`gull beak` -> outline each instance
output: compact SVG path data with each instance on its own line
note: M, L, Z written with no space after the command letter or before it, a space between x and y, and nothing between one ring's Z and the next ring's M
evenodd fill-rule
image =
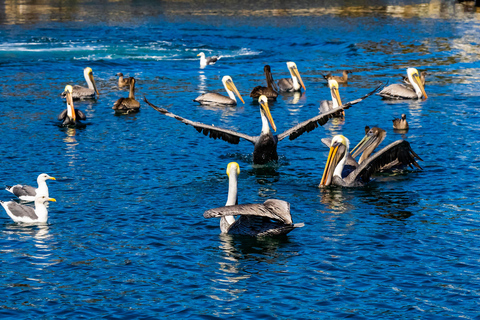
M57 180L56 179L55 177L49 177L49 179L53 180Z
M242 102L243 103L245 103L239 92L233 82L233 81L228 80L226 83L228 89L234 92L239 98Z
M270 111L267 100L266 98L265 101L264 101L260 99L259 98L259 102L265 113L271 125L273 130L276 131L276 127L272 117Z
M52 198L48 198L48 201L55 202L56 202L56 199Z

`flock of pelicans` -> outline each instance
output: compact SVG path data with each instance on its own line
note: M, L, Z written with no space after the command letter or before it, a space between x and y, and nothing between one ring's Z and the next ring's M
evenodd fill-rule
M214 139L218 138L232 144L238 144L241 138L254 144L253 157L253 164L264 164L278 160L277 147L278 143L287 137L292 140L325 124L333 117L345 117L345 110L375 93L387 99L428 99L425 90L425 72L420 73L414 68L408 68L404 83L393 84L386 87L382 84L361 98L342 104L339 92L339 83L347 83L349 71L344 71L342 76L325 75L333 99L321 102L319 114L279 134L274 134L276 127L269 108L269 100L275 100L281 93L306 90L305 86L295 63L287 62L291 77L274 82L270 67L267 64L264 68L267 86L257 86L249 94L259 105L262 127L260 135L253 136L226 129L189 120L154 105L144 98L145 102L163 115L173 118L193 127L199 132ZM342 135L321 139L330 150L319 187L334 185L349 187L362 186L369 182L373 173L411 167L421 168L416 160L422 160L412 149L407 141L398 140L372 154L385 138L386 131L377 127L366 127L364 138L351 151L349 140ZM205 218L220 217L220 227L222 233L258 236L286 234L295 228L303 226L303 223L294 224L290 212L290 204L282 200L270 199L261 204L237 204L237 181L240 170L238 163L232 162L228 164L226 172L229 178L228 198L225 206L208 210L204 214ZM40 174L37 180L38 188L23 185L7 186L6 190L17 196L21 201L34 201L36 209L14 201L0 202L8 214L15 222L32 223L45 223L49 217L45 202L57 200L49 197L46 181L56 179L46 174ZM67 107L58 117L64 127L78 126L86 117L82 111L74 108L73 100L95 98L99 93L90 67L83 69L88 87L67 85L62 95L66 100ZM228 96L215 93L204 93L193 101L206 105L216 105L233 106L237 104L236 97L244 101L230 76L223 76L222 81ZM122 73L117 73L119 87L129 86L129 98L119 98L114 104L113 109L120 113L131 113L140 111L140 104L135 98L135 79L131 77L125 78ZM401 118L392 120L394 129L408 130L408 125L404 113ZM204 53L200 53L200 67L215 64L221 57L205 57Z

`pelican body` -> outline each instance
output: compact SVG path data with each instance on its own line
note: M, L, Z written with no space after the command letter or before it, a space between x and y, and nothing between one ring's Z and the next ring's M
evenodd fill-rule
M48 201L57 201L53 198L43 195L35 196L35 209L29 206L19 204L14 201L10 201L6 202L0 201L1 206L2 205L9 216L14 222L31 223L46 223L48 219L48 211L44 203Z
M244 101L232 80L231 76L225 76L222 78L222 82L229 97L216 93L206 93L199 96L192 101L198 102L204 105L216 105L237 106L237 101L235 95L237 95L244 104Z
M211 138L215 139L219 138L231 144L238 144L241 138L254 144L253 161L254 164L265 164L269 162L278 160L277 146L278 142L288 137L290 140L294 140L306 132L310 132L318 127L323 125L336 114L350 107L376 92L381 86L381 85L374 90L361 98L340 106L325 113L320 114L312 118L302 122L278 135L274 135L270 129L270 124L274 131L277 131L269 109L267 96L259 96L260 113L262 121L262 129L259 136L251 136L231 130L222 128L212 125L207 125L199 122L195 122L174 114L165 109L157 107L151 103L145 98L145 102L162 114L175 119L193 127L198 131Z
M115 75L119 77L118 81L118 85L120 88L126 86L130 86L132 79L134 79L133 77L129 77L125 78L124 77L123 73L118 73Z
M34 201L36 196L40 196L45 195L43 196L49 197L49 193L47 183L46 185L46 180L57 180L53 177L52 177L45 173L41 173L37 178L37 182L38 186L37 188L27 185L22 185L18 184L13 186L9 186L7 185L5 190L9 191L20 199L26 201Z
M417 70L414 68L407 68L407 74L410 85L404 84L393 84L386 87L381 91L377 94L386 99L419 99L423 98L424 100L428 98L424 88L424 85L421 80Z
M202 67L202 68L208 65L212 65L216 63L221 57L220 56L216 56L206 57L204 53L202 52L201 52L196 56L200 56L200 67Z
M117 100L112 108L113 109L120 113L132 113L139 112L140 108L140 104L137 100L136 101L134 96L135 88L135 82L136 82L134 78L131 78L130 85L129 93L129 97L127 98L121 98Z
M80 110L74 108L72 93L73 89L71 85L66 85L65 89L67 108L59 114L57 118L62 121L62 126L74 126L81 125L80 120L86 120L86 115Z
M99 95L99 93L93 76L93 72L91 68L87 66L84 70L84 76L88 86L88 88L83 87L79 85L74 85L72 89L72 98L75 99L87 99L94 98ZM66 97L65 93L66 92L62 93L62 97Z
M334 76L330 73L326 75L323 75L323 76L327 81L332 80L334 80L338 82L336 83L343 84L344 84L348 82L348 74L352 71L344 70L342 74L342 76Z
M334 185L346 187L356 187L363 186L369 182L372 175L387 165L395 161L399 165L404 166L408 165L412 167L412 165L420 169L421 168L416 161L416 157L421 160L411 148L409 142L402 140L398 140L390 144L373 155L369 156L351 171L343 170L349 159L349 140L345 137L341 135L337 135L331 141L330 150L324 172L319 187Z
M254 236L253 237L286 235L295 228L304 227L304 223L293 224L290 212L290 204L286 201L274 199L268 199L262 204L248 204L238 205L237 182L240 171L239 165L235 162L230 162L227 167L227 174L229 178L229 186L227 202L225 206L205 211L203 216L206 218L220 217L220 228L222 233L230 234ZM235 219L237 215L241 217Z
M279 80L277 84L279 89L279 92L292 92L301 91L301 88L306 89L296 65L294 62L287 62L287 66L291 75L291 78L283 78Z
M269 100L276 100L276 99L278 95L278 89L273 79L270 66L265 64L264 69L264 73L266 78L267 86L268 87L259 86L255 87L250 93L250 97L257 99L262 95L266 96Z
M400 119L398 118L396 118L392 120L393 124L393 129L400 130L408 130L409 128L408 122L407 122L405 114L402 114Z

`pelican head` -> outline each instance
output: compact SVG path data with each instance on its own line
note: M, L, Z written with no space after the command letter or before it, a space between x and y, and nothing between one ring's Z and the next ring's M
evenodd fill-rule
M305 91L306 89L300 75L296 65L295 62L287 62L287 66L291 74L292 78L294 81L294 86L295 84L295 78L299 80L298 81ZM295 88L295 90L298 90L300 88Z
M222 79L222 83L223 83L226 90L229 95L230 98L236 101L234 93L239 97L243 104L244 102L244 101L236 87L233 82L232 78L229 76L224 76Z
M424 86L421 80L418 72L417 69L413 68L408 68L407 71L408 78L416 93L418 98L420 98L423 96L424 99L427 99L428 97L425 91Z
M86 67L84 70L84 76L89 86L89 88L94 90L97 95L99 95L99 91L98 90L93 76L93 72L91 68L90 67Z
M234 162L230 162L227 166L226 172L228 177L230 178L230 173L236 174L238 176L240 173L240 168L238 164L239 163Z
M331 91L332 100L333 104L333 107L336 108L342 105L342 102L339 94L338 83L336 80L330 79L329 81L328 79L328 84Z
M71 85L67 85L65 88L64 92L66 93L67 110L67 114L74 122L76 119L75 112L72 95L73 89Z
M263 125L262 128L262 132L266 133L267 132L269 131L267 121L265 121L267 118L270 123L274 131L276 131L276 127L272 117L270 111L268 104L268 99L265 95L261 95L258 100L258 101L261 106L260 110L261 112Z
M227 166L226 172L229 179L229 186L228 197L227 201L226 206L238 204L237 187L237 178L240 173L240 168L237 162L230 162ZM222 225L226 224L227 226L232 224L235 220L233 216L229 216L221 220L220 224L222 229Z
M338 176L341 178L343 177L341 176L344 165L349 148L349 140L342 135L335 135L332 140L330 150L327 161L321 181L319 187L323 186L327 186L331 184L334 176Z
M363 153L358 162L360 164L366 159L367 159L377 146L385 139L386 135L386 131L378 127L374 127L367 130L368 127L366 127L366 134L364 137L351 152L353 158L356 158L359 154L363 152Z

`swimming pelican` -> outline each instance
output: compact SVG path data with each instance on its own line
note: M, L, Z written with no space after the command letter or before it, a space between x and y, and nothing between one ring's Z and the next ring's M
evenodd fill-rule
M408 130L409 126L407 121L406 119L406 115L402 113L401 118L402 119L396 118L392 120L393 124L393 129L402 130Z
M129 97L127 98L121 98L117 100L112 108L113 109L117 111L115 112L127 113L131 113L138 112L140 109L140 104L137 100L136 101L134 96L135 88L135 79L131 77L131 81L129 93Z
M274 199L268 199L262 204L248 204L238 205L237 186L237 179L240 172L239 166L235 161L228 164L226 172L229 178L229 183L228 198L225 206L208 210L204 212L204 218L220 218L220 228L222 233L255 236L274 236L287 234L294 229L299 227L303 227L304 223L293 224L290 212L290 204L286 201ZM241 216L235 221L237 215Z
M216 63L221 57L222 56L216 56L206 57L204 53L202 52L201 52L196 56L200 56L200 65L202 68L208 65L212 65Z
M33 223L46 223L48 219L48 212L46 207L44 203L48 201L56 202L57 201L53 198L43 195L35 197L35 209L29 206L19 204L14 201L7 201L9 202L0 201L1 206L2 205L9 216L14 222Z
M302 80L299 72L295 63L293 62L287 62L287 66L290 72L291 76L291 78L284 78L279 80L277 84L278 84L279 92L288 92L301 91L301 88L306 89Z
M343 84L344 84L348 82L348 74L353 72L346 70L344 70L342 76L334 76L330 73L326 75L323 75L323 76L327 81L330 80L334 80L338 82L336 83Z
M38 186L37 188L27 185L22 185L18 184L13 186L9 186L7 185L5 190L9 191L20 199L26 201L34 201L36 196L44 195L49 198L49 193L47 183L46 185L46 180L57 180L53 177L52 177L45 173L41 173L37 178L37 182Z
M264 68L264 72L266 77L267 87L259 86L255 87L250 93L250 97L257 99L262 95L264 95L270 100L276 100L276 99L278 95L278 89L273 79L270 66L265 64Z
M320 106L320 113L324 113L336 108L337 108L342 105L342 104L338 88L338 84L336 80L330 79L332 80L328 80L328 84L330 89L332 100L325 100L321 101ZM342 110L340 114L337 115L339 116L345 116L345 114L343 110Z
M233 106L237 105L237 101L235 97L235 93L239 97L243 104L244 101L236 87L233 82L232 78L229 76L225 76L222 78L222 82L229 97L216 93L206 93L201 95L192 101L198 102L201 104L208 105L212 104L221 105L228 105Z
M63 112L58 115L58 120L63 120L62 126L73 126L81 124L79 120L86 120L86 115L80 110L74 108L72 94L72 86L68 85L65 88L66 98L67 108Z
M131 79L132 81L133 77L129 77L125 78L124 77L123 73L118 73L115 75L119 77L118 81L118 85L120 88L125 86L129 86L131 83Z
M427 99L428 97L425 91L417 70L414 68L408 68L407 71L408 78L411 85L399 84L393 84L386 87L376 95L379 95L386 99L418 99L422 98Z
M269 123L274 131L276 131L276 127L272 118L268 104L268 99L263 95L259 97L260 111L262 122L262 129L259 136L251 136L231 130L192 121L172 113L165 109L157 107L144 98L145 102L159 112L193 127L198 131L211 138L215 139L219 138L231 144L238 144L241 138L254 144L253 159L253 164L264 164L269 162L278 160L277 147L278 142L288 137L291 141L306 132L310 132L319 126L323 126L329 119L342 110L347 109L376 92L382 85L381 85L374 90L361 98L340 106L325 113L318 115L295 126L278 135L273 135L270 129Z
M428 75L430 74L425 71L421 71L420 74L420 80L423 86L425 87L425 86L426 78L425 80L426 75ZM408 76L403 76L402 78L405 84L412 86L408 78Z
M394 161L398 161L398 165L408 165L412 167L412 163L417 168L421 169L415 159L419 158L411 148L409 143L404 140L398 140L390 144L366 159L351 172L343 171L348 157L349 151L349 140L342 135L335 135L331 141L330 150L325 168L319 187L331 185L337 185L347 187L355 187L362 186L368 183L372 175L380 169Z
M75 99L80 99L95 98L95 93L98 97L99 93L93 76L93 72L90 67L86 67L84 70L84 76L86 81L88 85L88 88L83 87L79 85L74 85L73 87L72 98ZM62 93L62 97L65 97L65 93L66 92Z

